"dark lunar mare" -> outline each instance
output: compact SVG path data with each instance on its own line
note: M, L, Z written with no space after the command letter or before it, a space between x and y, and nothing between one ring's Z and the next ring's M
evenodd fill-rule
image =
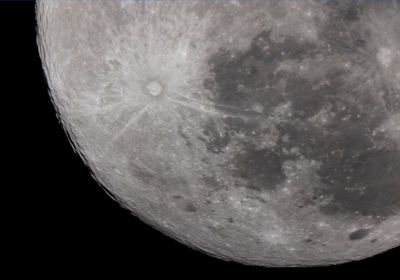
M288 36L281 42L272 41L269 29L259 33L253 40L248 50L244 51L227 50L222 48L207 59L211 75L204 81L204 88L212 93L215 108L231 116L218 120L225 125L217 129L213 118L209 119L201 136L213 136L205 145L208 152L220 155L225 152L224 148L235 139L242 148L235 152L235 156L230 164L234 166L231 172L233 177L245 181L248 188L263 191L274 190L287 179L282 168L285 161L299 159L299 154L308 159L322 163L315 173L320 179L320 184L314 187L313 195L326 198L326 203L317 206L325 215L355 215L370 216L374 221L379 222L400 211L400 152L394 142L379 135L373 136L372 132L388 118L388 107L372 98L377 94L371 88L358 86L363 80L349 80L352 69L333 65L327 72L324 78L330 82L316 87L316 82L301 77L295 73L278 70L279 63L288 60L300 62L306 58L313 58L317 55L328 57L344 57L356 58L351 62L363 67L372 66L358 57L371 51L368 41L369 33L360 26L360 17L363 13L362 6L353 3L345 4L335 1L328 4L330 20L321 26L320 40L331 48L322 47ZM276 125L281 136L274 148L260 148L261 137L271 132L261 127L260 121L271 115L273 109L286 102L290 102L293 115ZM324 108L330 108L331 120L322 126L309 119L320 112ZM348 237L352 240L360 239L369 233L365 230L361 230ZM297 148L300 154L286 153L292 148ZM254 110L254 104L261 104L264 110ZM305 199L311 204L318 203L311 199ZM283 134L290 140L283 141ZM382 91L389 90L382 85ZM282 85L281 80L287 81Z

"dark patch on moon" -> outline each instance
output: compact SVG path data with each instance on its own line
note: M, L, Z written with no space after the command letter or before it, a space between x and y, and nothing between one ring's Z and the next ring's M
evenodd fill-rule
M179 124L177 132L180 137L185 141L185 145L189 148L192 146L192 142L191 142L189 137L183 130L182 126L180 125Z
M370 38L369 31L365 28L365 24L361 23L360 18L363 13L363 6L359 3L350 3L346 1L329 1L326 3L327 11L326 11L328 18L321 26L319 30L320 37L326 42L333 51L339 54L356 54L362 51L366 51L368 48L367 42Z
M368 229L359 229L355 231L351 233L350 232L349 239L353 241L362 239L367 236L370 232L370 230Z
M280 141L278 145L288 149L295 147L299 149L301 154L310 159L316 160L322 163L316 173L325 187L321 187L315 190L316 194L331 198L332 202L325 206L321 206L321 210L326 214L337 214L356 213L366 216L372 216L378 221L396 213L400 207L400 152L389 145L385 148L376 147L371 133L384 120L385 114L374 113L372 107L377 107L372 103L362 111L354 105L341 102L341 106L333 106L331 110L335 116L329 124L325 125L322 129L311 122L300 122L295 119L277 126L281 133L289 136L290 141L286 142ZM346 116L350 116L345 120Z
M316 236L312 238L311 237L309 238L303 239L301 242L306 246L321 246L323 247L327 245L323 243L319 243L322 241L319 241L318 237Z
M209 152L217 154L222 153L225 151L223 150L230 142L231 138L228 132L224 131L221 132L221 130L217 128L217 126L214 120L210 118L204 126L203 134L206 138L207 139L201 138L199 138L203 141L204 141L208 152Z
M247 140L260 138L269 133L268 129L261 129L260 118L265 118L273 108L285 101L285 97L280 92L280 79L286 75L278 75L274 72L283 59L301 60L314 54L315 47L306 42L300 42L289 36L283 38L282 42L275 42L270 37L270 31L263 31L253 39L250 49L245 52L228 51L222 49L210 57L208 62L213 76L205 79L203 84L206 89L212 92L216 109L237 115L237 117L227 117L222 121L227 125L223 128L217 129L212 118L204 127L204 134L210 138L206 143L207 151L214 153L221 153L223 148L231 141L230 135L241 135L243 150L238 153L233 161L235 168L233 176L246 180L248 188L272 190L286 179L281 166L287 158L281 152L270 149L264 149L260 150ZM263 107L263 111L254 110L255 103Z
M314 55L315 46L305 42L300 42L289 36L285 37L282 42L275 42L270 37L270 31L264 31L257 35L253 40L250 49L244 52L240 52L230 51L222 49L218 52L210 57L208 61L211 69L212 77L207 78L204 82L206 88L212 92L216 106L222 105L219 109L235 113L239 112L241 113L253 111L252 105L258 103L267 109L271 109L284 101L284 97L279 92L270 87L269 85L278 84L280 77L274 73L280 62L285 59L300 60Z
M144 183L148 184L155 178L154 174L151 173L147 170L133 163L131 163L130 166L130 173L136 178L140 180Z
M170 172L169 167L164 166L160 164L152 166L154 169L154 171L149 171L151 170L134 163L132 160L129 165L129 171L132 175L134 177L146 185L156 186L161 189L167 190L168 189L173 190L186 189L188 184L187 180L183 178L178 176L174 176L174 174ZM179 194L173 198L179 199Z
M187 212L191 212L192 213L197 212L197 208L192 204L194 203L187 203L185 206L184 210Z
M219 154L238 132L243 137L234 139L241 144L242 149L234 152L232 177L244 180L247 188L266 191L273 190L287 179L282 168L285 161L298 159L298 155L289 155L284 152L295 148L306 158L321 163L315 174L320 180L320 185L314 187L314 196L329 198L329 202L319 205L320 211L327 215L347 214L369 216L378 221L382 221L400 210L400 154L392 140L386 139L387 146L381 148L376 145L378 139L372 134L389 116L384 104L375 100L376 89L359 86L363 79L349 80L354 70L338 65L329 66L323 78L329 82L316 86L319 81L309 80L293 72L289 73L278 69L279 64L287 59L300 62L306 58L312 58L316 55L335 57L358 57L368 51L369 34L359 21L362 10L358 4L345 5L335 2L329 6L330 19L320 29L320 38L322 43L330 48L321 47L287 36L280 42L272 41L269 30L262 32L254 38L248 51L230 51L222 49L209 57L210 76L204 82L204 87L211 92L216 109L230 114L229 118L219 119L226 125L221 128L216 128L212 117L203 130L213 139L207 143L207 151ZM292 116L276 124L280 136L286 135L290 141L279 139L276 147L267 149L258 147L256 143L269 132L261 129L260 120L271 115L272 110L285 102L291 104ZM329 114L325 123L321 124L311 120L323 109L327 109ZM353 63L365 67L365 58L360 60L354 59ZM264 110L255 112L253 104L260 104ZM375 58L371 58L369 63L373 63ZM282 78L286 83L282 86Z
M246 149L244 153L239 153L236 157L234 162L236 169L234 172L234 176L241 178L246 180L248 188L258 190L271 190L276 188L281 183L285 181L286 177L283 171L282 167L285 160L281 155L271 150L265 149L257 149L254 147L251 149Z
M314 82L300 77L296 77L289 78L285 90L285 94L287 99L291 101L292 108L294 117L301 119L306 119L311 117L320 111L325 104L325 102L323 93L315 90L313 90Z
M322 178L322 182L326 183L329 187L323 190L324 193L333 197L335 201L323 208L324 212L329 213L356 212L364 216L372 216L377 219L383 219L388 216L395 214L400 206L400 195L399 191L400 173L400 152L375 149L365 152L359 151L361 155L351 155L355 153L348 153L336 163L327 163L319 170L319 174Z
M355 22L360 20L360 16L363 14L363 10L361 5L358 3L351 3L351 1L331 0L326 3L327 7L330 9L329 14L331 18L331 20L342 20L346 22Z

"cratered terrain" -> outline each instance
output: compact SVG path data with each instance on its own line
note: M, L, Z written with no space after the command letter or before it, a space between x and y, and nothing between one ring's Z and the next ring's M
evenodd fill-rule
M100 183L123 205L144 221L179 241L220 258L261 266L307 266L336 264L369 257L400 245L400 1L193 1L37 1L38 45L51 96L61 121L74 147Z

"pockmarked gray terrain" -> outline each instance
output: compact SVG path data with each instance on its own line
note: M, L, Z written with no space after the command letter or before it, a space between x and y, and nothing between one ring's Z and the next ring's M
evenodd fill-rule
M38 45L53 102L73 146L93 172L94 177L125 207L144 221L177 240L219 258L261 266L308 266L337 264L369 257L400 245L400 1L325 1L319 0L299 1L88 1L37 1Z

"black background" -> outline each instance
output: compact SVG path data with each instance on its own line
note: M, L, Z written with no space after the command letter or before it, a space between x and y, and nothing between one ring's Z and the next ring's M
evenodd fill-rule
M14 248L10 253L9 260L23 268L22 263L34 264L35 270L65 272L93 266L97 272L110 268L117 271L124 270L133 276L143 272L148 276L159 274L166 276L182 276L191 278L203 274L211 276L215 275L243 277L302 276L321 273L328 276L332 273L354 273L359 276L361 272L378 271L389 271L394 268L400 259L400 247L366 260L329 267L307 268L263 268L246 266L217 259L191 249L165 236L134 217L110 198L103 189L99 187L79 158L73 151L57 119L52 105L47 93L47 87L36 48L35 33L35 10L33 1L0 2L3 57L3 84L9 87L4 91L3 112L6 112L5 123L8 127L11 143L2 148L13 154L7 164L12 180L8 185L15 195L5 199L12 203L7 212L14 215L10 239L5 241Z

